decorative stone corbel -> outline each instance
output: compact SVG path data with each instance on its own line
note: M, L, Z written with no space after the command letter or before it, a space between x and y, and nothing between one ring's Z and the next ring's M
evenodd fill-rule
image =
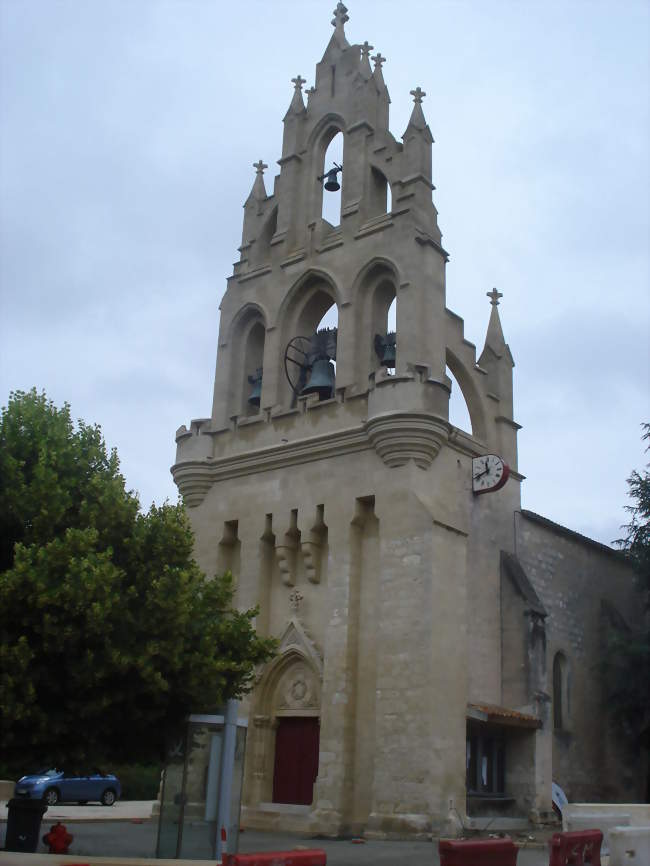
M297 527L297 510L292 510L291 515L291 524L284 536L283 543L276 545L275 551L276 559L281 575L283 583L288 586L294 586L296 573L296 553L300 539L300 533Z
M320 504L317 508L317 515L315 523L311 528L307 539L303 541L301 546L306 573L309 581L316 584L320 582L321 574L322 547L327 528L324 519L324 506Z

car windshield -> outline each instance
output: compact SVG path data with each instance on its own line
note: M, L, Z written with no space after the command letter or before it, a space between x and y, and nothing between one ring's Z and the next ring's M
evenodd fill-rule
M47 777L52 778L59 775L61 771L55 768L45 769L46 770L39 771L38 775L46 776Z

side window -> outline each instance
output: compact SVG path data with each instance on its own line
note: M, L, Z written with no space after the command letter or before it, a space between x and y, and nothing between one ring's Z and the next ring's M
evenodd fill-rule
M467 732L466 747L466 785L468 793L488 795L492 794L499 795L505 793L505 742L503 737L490 731L472 729Z

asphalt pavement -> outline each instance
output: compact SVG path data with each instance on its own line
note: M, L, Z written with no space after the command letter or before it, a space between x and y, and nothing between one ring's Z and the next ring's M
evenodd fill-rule
M155 854L158 825L157 817L151 818L152 802L120 801L112 807L70 805L49 808L42 821L41 838L56 820L66 824L74 837L70 850L71 854L88 856L153 858ZM436 841L387 841L314 838L298 834L285 834L245 831L240 834L239 852L292 850L298 848L321 848L326 851L328 866L392 866L397 863L407 863L411 866L440 866ZM209 828L200 821L187 828L182 854L186 857L208 857L207 850ZM517 861L518 866L548 866L548 850L542 841L529 842L531 847L520 848ZM0 803L0 822L7 821L5 803ZM4 847L5 823L0 823L0 848ZM45 853L47 849L41 841L37 853Z

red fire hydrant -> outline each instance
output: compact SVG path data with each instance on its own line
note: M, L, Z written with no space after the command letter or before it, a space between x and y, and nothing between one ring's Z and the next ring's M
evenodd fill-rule
M49 846L49 853L56 854L67 854L69 847L73 840L74 836L68 833L66 827L58 822L52 826L47 834L43 836L43 843Z

